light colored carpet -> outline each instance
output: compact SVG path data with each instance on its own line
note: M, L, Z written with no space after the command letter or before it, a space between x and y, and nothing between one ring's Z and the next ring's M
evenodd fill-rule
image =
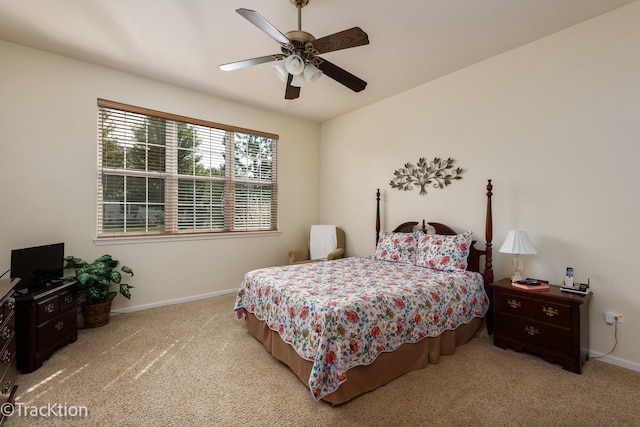
M442 357L439 363L406 375L385 386L338 407L312 401L310 391L282 364L271 357L260 343L248 334L244 323L235 320L232 312L234 295L214 298L115 316L106 327L79 331L78 341L59 350L34 373L18 376L17 403L34 407L58 404L71 408L82 405L89 409L87 418L51 416L11 416L6 426L165 426L379 426L396 425L477 426L640 426L640 374L596 360L587 361L582 375L567 372L534 356L494 347L490 337L480 337L457 349L456 355Z

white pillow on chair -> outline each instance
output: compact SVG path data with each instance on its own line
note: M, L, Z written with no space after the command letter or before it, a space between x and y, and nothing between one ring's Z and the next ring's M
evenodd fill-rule
M312 225L310 233L310 256L311 260L326 259L329 253L337 248L337 244L336 225Z

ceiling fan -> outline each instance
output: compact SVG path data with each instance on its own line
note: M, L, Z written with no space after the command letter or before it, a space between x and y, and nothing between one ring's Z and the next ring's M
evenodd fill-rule
M359 92L366 88L367 82L341 68L318 55L330 52L369 44L368 35L358 26L317 39L309 33L301 30L301 9L308 4L310 0L290 0L296 7L298 11L298 29L283 34L256 11L242 8L235 11L253 24L280 44L282 53L269 55L220 65L220 70L230 71L268 62L279 61L274 67L278 76L282 81L286 81L285 99L294 99L300 96L300 87L313 82L324 74L354 91Z

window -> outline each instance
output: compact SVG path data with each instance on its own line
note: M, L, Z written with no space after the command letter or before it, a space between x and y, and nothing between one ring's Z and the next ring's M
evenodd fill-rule
M154 235L180 235L194 233L213 233L276 230L278 222L277 209L277 135L243 129L169 114L98 99L98 237Z

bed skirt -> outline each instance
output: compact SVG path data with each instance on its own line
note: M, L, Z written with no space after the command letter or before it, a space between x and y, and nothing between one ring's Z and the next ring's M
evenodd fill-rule
M373 390L409 372L427 367L428 363L438 363L441 354L449 355L454 353L457 346L465 344L479 332L483 324L483 318L474 318L469 324L459 326L456 330L446 331L438 337L427 338L417 343L409 343L401 345L396 351L381 353L372 364L365 366L358 366L347 370L347 379L337 390L322 399L334 405L342 404L360 395ZM295 351L292 346L282 341L277 332L270 329L265 322L258 320L253 314L246 312L246 322L250 333L261 342L274 357L287 365L306 386L312 369L312 362L301 358Z

